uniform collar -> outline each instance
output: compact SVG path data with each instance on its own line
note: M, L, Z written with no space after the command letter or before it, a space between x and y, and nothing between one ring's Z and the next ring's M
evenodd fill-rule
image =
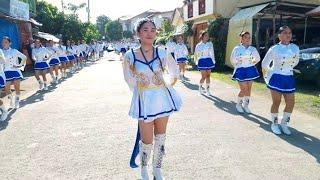
M247 47L246 47L241 43L240 42L240 46L244 48L245 49L249 49L250 45Z
M7 51L11 50L11 47L7 48L9 49L2 49L3 51Z

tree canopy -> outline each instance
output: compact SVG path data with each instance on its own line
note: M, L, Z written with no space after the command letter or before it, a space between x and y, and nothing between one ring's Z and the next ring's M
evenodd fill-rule
M122 39L123 37L123 31L121 23L118 21L111 21L106 24L105 29L106 35L109 40L112 40L117 41Z
M99 39L99 34L97 26L95 24L87 23L82 23L79 18L77 14L76 15L77 9L71 14L65 14L59 11L58 8L44 1L37 1L37 13L35 19L39 22L43 24L40 28L40 31L46 32L55 35L61 35L63 40L65 41L69 39L77 41L83 39L88 42L94 39ZM82 4L74 8L76 9L83 8L85 5Z

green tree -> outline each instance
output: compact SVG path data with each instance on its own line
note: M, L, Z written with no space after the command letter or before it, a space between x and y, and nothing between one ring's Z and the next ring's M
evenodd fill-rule
M227 40L227 33L228 21L225 19L221 17L219 17L214 21L210 22L208 28L208 33L212 39L212 41L215 51L215 58L218 71L219 70L223 70L225 62L225 56Z
M123 31L122 26L119 21L111 21L107 23L105 27L106 37L107 35L108 39L113 40L115 41L120 40L123 38Z
M64 14L58 11L57 7L54 6L44 1L37 1L36 7L37 9L37 13L35 19L43 24L39 29L41 30L39 31L47 32L53 34L59 34L62 28L63 28L64 20Z
M99 32L97 26L93 24L89 23L85 23L84 25L83 23L83 34L84 40L88 43L93 39L98 39L99 37Z
M128 38L133 39L133 33L130 31L123 31L123 36L124 38Z
M96 25L98 29L99 33L100 39L103 37L106 37L105 28L106 24L112 20L108 17L104 15L101 15L97 17L96 21Z

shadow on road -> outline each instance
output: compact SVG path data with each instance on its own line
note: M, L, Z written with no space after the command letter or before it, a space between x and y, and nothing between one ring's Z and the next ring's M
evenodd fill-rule
M290 128L292 132L292 136L280 135L279 138L280 138L288 143L289 143L294 146L303 150L314 157L320 165L320 140L317 138L310 135L304 133L294 128ZM270 128L271 122L271 121L266 118L256 114L240 114L236 111L235 107L236 103L234 102L229 102L214 96L210 96L202 95L204 97L214 102L214 105L220 109L228 113L235 115L241 115L248 120L249 120L257 124L259 124L260 128L261 128L266 131L272 133ZM192 90L196 90L198 91L199 86L191 83L189 82L182 82L186 87Z

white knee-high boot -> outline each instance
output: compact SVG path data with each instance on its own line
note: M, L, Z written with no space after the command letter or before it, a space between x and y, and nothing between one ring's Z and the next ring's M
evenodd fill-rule
M149 161L152 148L152 144L144 144L141 140L140 143L140 149L139 147L140 153L139 151L140 157L141 174L141 179L144 180L149 180L148 171L148 161Z
M155 135L154 149L153 160L153 175L155 180L164 180L161 169L164 155L165 155L165 146L166 134L159 134Z

